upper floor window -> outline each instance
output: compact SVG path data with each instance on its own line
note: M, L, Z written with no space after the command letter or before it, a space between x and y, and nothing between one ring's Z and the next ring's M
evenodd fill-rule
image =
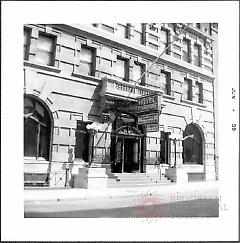
M188 79L184 79L183 88L183 98L184 100L188 100L192 101L192 80Z
M196 27L199 29L201 29L201 27L200 23L196 23Z
M190 43L190 41L186 39L183 39L182 44L182 49L183 47L182 51L183 55L183 60L187 62L190 62L190 53L189 51L190 47L189 49Z
M201 46L197 44L194 44L193 49L193 54L194 64L195 66L199 66L201 65L200 56L201 55L200 50L201 50Z
M114 28L110 26L103 24L102 25L102 29L107 31L111 33L114 33Z
M162 48L161 47L162 51L166 48L168 47L169 43L169 31L165 29L161 29L160 34L161 35L160 40ZM164 52L167 54L169 54L169 49L168 49Z
M128 77L129 69L128 60L120 58L119 56L116 61L116 67L115 71L116 69L115 75L123 80L128 81Z
M203 88L202 83L200 83L196 82L195 89L195 94L194 101L198 103L203 103Z
M144 72L145 70L143 69L145 69L144 65L136 62L134 62L133 71L133 81L136 81L134 82L138 81L139 84L144 85L145 83L145 76L143 76L140 80L140 78Z
M24 29L24 52L23 54L24 60L28 60L29 51L30 39L30 30L25 28Z
M120 37L124 38L128 38L128 29L127 24L117 24L116 32L116 36L117 35Z
M135 24L134 27L133 35L132 39L133 41L138 43L143 44L143 24Z
M163 71L161 71L160 79L161 85L162 90L163 90L166 95L171 95L171 73Z
M37 47L35 57L35 61L42 64L53 66L54 62L55 44L55 38L54 38L51 36L41 33L40 33L38 38L37 41Z
M90 76L94 76L94 65L93 60L94 54L94 50L90 48L83 46L82 45L79 55L80 55L80 59L79 72L82 74Z

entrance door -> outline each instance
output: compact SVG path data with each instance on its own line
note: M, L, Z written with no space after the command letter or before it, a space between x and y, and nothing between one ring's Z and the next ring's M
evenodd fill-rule
M140 154L140 147L141 139L137 138L131 138L119 137L116 144L115 145L115 159L114 157L115 163L114 172L122 173L125 172L129 173L140 172L140 163L141 159Z

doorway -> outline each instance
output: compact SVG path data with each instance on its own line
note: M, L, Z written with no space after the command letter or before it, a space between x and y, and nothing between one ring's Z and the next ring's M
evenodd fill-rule
M112 137L112 139L116 141L112 143L112 150L115 151L112 157L112 158L114 162L113 168L113 172L118 173L136 173L141 172L141 144L142 140L141 138L120 136L116 138Z

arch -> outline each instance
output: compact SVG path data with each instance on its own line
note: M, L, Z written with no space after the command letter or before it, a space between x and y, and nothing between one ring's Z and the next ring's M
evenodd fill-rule
M204 145L205 143L204 134L202 130L198 124L194 123L189 123L186 127L183 133L183 163L186 164L203 164L204 162Z
M42 159L50 161L51 155L51 148L53 120L52 114L48 106L41 100L33 95L24 95L24 157L33 157L36 159Z

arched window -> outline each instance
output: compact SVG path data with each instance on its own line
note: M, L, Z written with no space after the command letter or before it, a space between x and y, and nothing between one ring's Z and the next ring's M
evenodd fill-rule
M186 164L203 164L203 148L204 144L203 140L203 136L199 127L196 125L192 123L188 125L187 125L185 130L183 134L184 135L183 146L183 163Z
M46 109L41 103L34 99L29 97L24 97L24 157L35 157L36 159L41 158L46 159L44 160L49 160L50 135L51 131L51 122L49 113Z

